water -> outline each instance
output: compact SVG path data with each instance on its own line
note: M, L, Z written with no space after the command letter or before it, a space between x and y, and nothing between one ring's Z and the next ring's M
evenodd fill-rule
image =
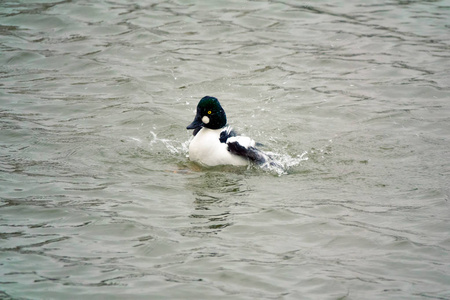
M449 21L450 1L159 1L7 1L1 3L0 33L0 299L244 299L450 299L450 225L449 212L450 142L449 65L450 51ZM227 113L230 126L264 144L264 150L275 153L286 167L284 174L252 166L248 168L220 167L206 170L189 162L186 151L190 134L185 128L192 120L197 101L206 94L219 98Z

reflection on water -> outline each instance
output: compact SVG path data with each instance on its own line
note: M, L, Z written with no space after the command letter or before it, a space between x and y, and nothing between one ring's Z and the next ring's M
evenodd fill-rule
M84 295L90 299L158 298L179 299L219 298L228 299L448 299L449 274L449 150L449 68L448 1L337 1L302 3L295 1L161 1L153 3L122 1L50 1L0 2L0 299L67 299ZM239 132L255 139L282 164L282 169L240 168L231 167L203 168L189 162L186 149L192 134L185 129L200 98L206 95L217 96L226 109L229 123Z
M189 230L192 235L192 233L203 234L212 233L216 234L226 227L232 225L232 215L228 207L238 205L239 198L247 195L249 191L245 183L245 177L234 172L242 173L244 169L236 167L224 167L215 167L216 171L206 172L198 177L192 178L188 181L188 189L192 191L194 198L194 211L190 216L193 227Z

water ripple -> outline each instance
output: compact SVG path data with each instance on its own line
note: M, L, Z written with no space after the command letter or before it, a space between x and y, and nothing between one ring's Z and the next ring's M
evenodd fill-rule
M196 299L200 298L249 299L315 299L320 298L403 299L449 299L449 166L448 67L449 50L448 1L389 1L306 3L291 0L190 2L170 0L153 3L119 0L90 3L83 1L42 1L38 3L2 3L0 18L0 255L1 298L28 299L67 298L82 294L87 297ZM196 102L204 95L215 95L226 108L230 125L265 145L283 168L274 170L229 167L201 168L189 162L186 153L191 134L185 130Z

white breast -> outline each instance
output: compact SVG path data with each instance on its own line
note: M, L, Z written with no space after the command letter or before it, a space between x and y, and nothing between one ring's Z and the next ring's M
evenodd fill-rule
M209 166L224 165L235 165L242 166L248 164L248 160L239 156L231 154L227 149L227 143L221 143L219 139L222 129L214 130L206 128L202 128L194 137L189 146L189 156L190 160Z

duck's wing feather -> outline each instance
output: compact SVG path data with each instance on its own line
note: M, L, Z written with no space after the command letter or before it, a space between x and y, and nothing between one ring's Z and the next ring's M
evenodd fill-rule
M230 126L228 126L224 128L220 134L220 138L219 139L221 143L227 143L228 139L231 137L236 137L237 134L236 133Z
M227 143L228 147L228 151L232 153L233 154L249 159L249 160L259 164L263 164L267 162L267 155L263 152L252 146L247 147L242 145L242 144L237 141L231 141Z
M222 131L219 138L221 143L226 143L228 147L228 151L233 154L243 157L251 161L259 164L263 164L267 162L269 158L266 154L255 147L256 144L254 140L248 137L242 136L237 136L236 132L229 126L227 126Z

